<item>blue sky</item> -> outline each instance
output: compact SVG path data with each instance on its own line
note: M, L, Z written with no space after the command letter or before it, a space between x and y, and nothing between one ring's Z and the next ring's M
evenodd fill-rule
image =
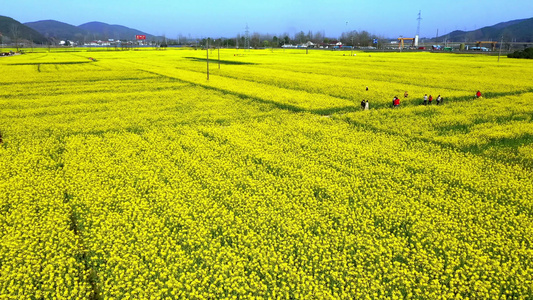
M93 0L89 1L65 0L16 0L3 2L0 8L0 15L11 17L23 23L51 19L75 25L96 21L127 26L152 34L175 38L179 35L195 37L231 37L244 32L247 23L251 33L255 32L279 35L285 33L292 35L300 31L324 32L328 37L338 37L343 32L354 30L364 30L387 37L410 36L416 35L418 11L423 12L420 32L422 37L434 37L439 29L439 35L456 30L471 30L506 21L533 17L533 0L523 0L498 1L492 0L481 1L477 0L453 1L415 0L401 1L395 0L373 1L323 0L270 0L266 1L240 0L220 0L186 1L152 0L148 1L128 0Z

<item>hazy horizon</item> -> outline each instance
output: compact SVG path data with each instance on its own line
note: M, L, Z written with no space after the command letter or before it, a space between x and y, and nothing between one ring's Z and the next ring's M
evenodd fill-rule
M419 10L421 11L420 36L429 38L435 37L438 29L440 35L457 30L468 31L512 20L532 18L533 2L522 0L508 2L496 1L487 1L481 6L478 1L469 0L458 3L445 3L414 0L401 2L386 0L378 4L355 1L333 0L284 1L274 0L267 2L258 2L240 0L192 2L172 2L157 0L144 3L120 0L111 2L99 0L88 2L75 2L60 0L49 0L44 7L41 1L23 1L4 2L0 14L13 18L23 23L45 20L55 20L77 26L86 23L95 21L130 27L154 35L164 35L170 38L175 38L179 35L195 38L210 37L228 37L244 34L246 25L251 33L271 34L277 35L286 33L292 35L301 31L323 32L327 37L339 37L343 32L364 30L383 37L414 36L417 30Z

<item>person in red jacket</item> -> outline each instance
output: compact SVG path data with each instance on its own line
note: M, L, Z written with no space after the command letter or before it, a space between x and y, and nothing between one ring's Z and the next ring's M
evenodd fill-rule
M395 98L394 96L393 105L394 103L394 108L397 108L398 107L400 103L400 99L396 96Z
M478 90L476 93L476 98L481 98L482 96L481 92Z
M432 95L429 95L428 102L429 105L433 104L432 103L432 99L433 101Z

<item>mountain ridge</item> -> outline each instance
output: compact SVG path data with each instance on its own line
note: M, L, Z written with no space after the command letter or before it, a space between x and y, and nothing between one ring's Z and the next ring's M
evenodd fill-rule
M113 25L102 22L95 21L86 23L76 26L58 21L54 20L42 20L39 21L24 23L29 27L37 31L46 37L55 40L69 40L81 43L89 42L93 40L106 40L110 39L119 40L131 40L135 39L135 35L146 35L147 39L156 39L160 38L139 30L120 25Z
M70 24L54 20L41 20L43 21L29 22L23 24L37 31L47 38L55 40L64 40L62 39L73 40L79 37L83 37L90 33L78 27Z
M155 36L136 29L131 28L121 25L116 25L104 23L104 22L93 21L76 26L79 28L93 33L97 33L104 39L127 40L131 40L135 39L135 35L146 35L146 38L149 39L156 38Z
M41 34L37 31L27 26L12 18L5 16L0 16L0 34L2 37L2 43L22 43L25 41L32 41L38 43L46 43L47 39Z
M529 43L533 42L533 18L527 19L520 19L503 22L491 26L487 26L471 31L465 31L457 30L433 39L433 41L442 41L444 40L460 42L491 41L499 41L503 38L505 42L515 41Z

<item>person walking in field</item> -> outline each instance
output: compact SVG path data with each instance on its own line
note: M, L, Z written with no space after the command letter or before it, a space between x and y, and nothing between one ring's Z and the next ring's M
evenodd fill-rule
M363 99L361 103L361 109L364 110L365 108L365 100Z
M396 95L393 100L393 106L394 108L398 108L400 104L400 100Z
M424 96L424 98L423 105L427 105L428 97L426 93Z
M370 90L369 89L367 85L366 87L366 91Z
M431 97L433 96L429 95L428 102L429 105L433 104L432 103L433 98Z
M438 97L436 99L436 104L439 105L440 104L442 99L440 95L438 95Z
M366 100L364 110L369 110L369 104L368 100Z
M404 96L404 98L407 98L408 97L408 93L409 92L405 91Z
M481 98L482 96L481 92L478 90L476 93L475 98Z

